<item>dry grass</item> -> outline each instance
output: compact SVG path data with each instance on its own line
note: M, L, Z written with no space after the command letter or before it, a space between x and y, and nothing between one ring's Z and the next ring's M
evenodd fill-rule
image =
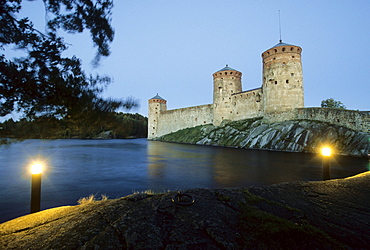
M95 198L95 195L91 194L90 196L81 198L76 202L80 205L83 205L91 203L97 201L104 201L108 199L109 197L103 194L101 196L100 200Z

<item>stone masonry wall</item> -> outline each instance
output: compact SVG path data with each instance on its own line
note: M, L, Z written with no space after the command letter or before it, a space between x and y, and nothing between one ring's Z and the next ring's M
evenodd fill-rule
M207 105L197 106L186 108L176 109L172 110L168 110L160 113L160 116L158 122L158 128L156 136L157 137L186 128L193 127L200 125L209 124L213 123L213 104L209 104Z
M359 111L328 108L300 108L286 112L276 112L267 114L263 114L260 110L261 106L258 95L261 89L258 89L236 94L232 96L233 113L230 117L233 121L256 117L262 116L268 121L272 123L295 119L316 120L347 127L354 130L363 132L370 133L370 111ZM197 106L186 108L165 111L160 113L160 115L156 137L171 133L183 129L213 123L213 107L212 103L207 105Z
M271 123L297 119L311 120L315 120L325 122L342 126L347 127L354 130L363 132L370 133L370 111L360 111L340 109L315 107L313 108L298 108L294 110L286 112L277 112L261 115Z
M297 112L296 117L298 119L302 119L315 120L322 121L343 126L359 131L370 133L370 111L360 111L340 109L328 108L300 108L295 112Z
M230 112L232 112L230 115L231 120L239 120L248 118L261 116L262 112L262 88L257 88L259 89L255 89L238 93L231 96L230 99L231 107Z

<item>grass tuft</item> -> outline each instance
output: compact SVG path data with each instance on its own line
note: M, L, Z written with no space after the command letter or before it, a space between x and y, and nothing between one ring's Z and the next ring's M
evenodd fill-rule
M83 205L95 202L96 201L103 201L108 200L109 197L104 194L102 194L100 200L98 200L94 197L96 196L92 194L90 196L81 198L76 202L80 205Z

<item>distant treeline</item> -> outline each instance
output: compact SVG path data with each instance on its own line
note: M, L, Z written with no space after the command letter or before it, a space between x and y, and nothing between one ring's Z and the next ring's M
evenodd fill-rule
M11 138L28 139L32 138L37 139L56 139L79 138L83 139L92 138L111 138L115 139L132 138L146 138L147 134L148 118L139 114L121 113L112 113L99 117L94 117L84 116L77 119L72 119L68 118L58 119L54 117L41 117L31 120L24 118L18 121L14 121L10 119L0 124L0 138Z

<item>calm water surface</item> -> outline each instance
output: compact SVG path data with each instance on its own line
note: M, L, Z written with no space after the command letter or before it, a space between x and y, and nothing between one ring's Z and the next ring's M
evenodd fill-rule
M94 194L99 197L103 193L111 198L122 197L136 191L152 190L159 191L185 189L191 188L246 187L272 184L290 181L311 180L321 180L322 176L321 167L321 159L315 155L311 154L276 152L190 145L148 141L144 139L132 140L28 140L0 146L0 223L13 218L29 213L30 201L30 181L29 164L34 159L41 158L47 162L47 168L42 175L42 196L41 209L64 205L76 205L78 199ZM332 178L343 178L369 170L369 160L360 158L337 156L332 163Z

